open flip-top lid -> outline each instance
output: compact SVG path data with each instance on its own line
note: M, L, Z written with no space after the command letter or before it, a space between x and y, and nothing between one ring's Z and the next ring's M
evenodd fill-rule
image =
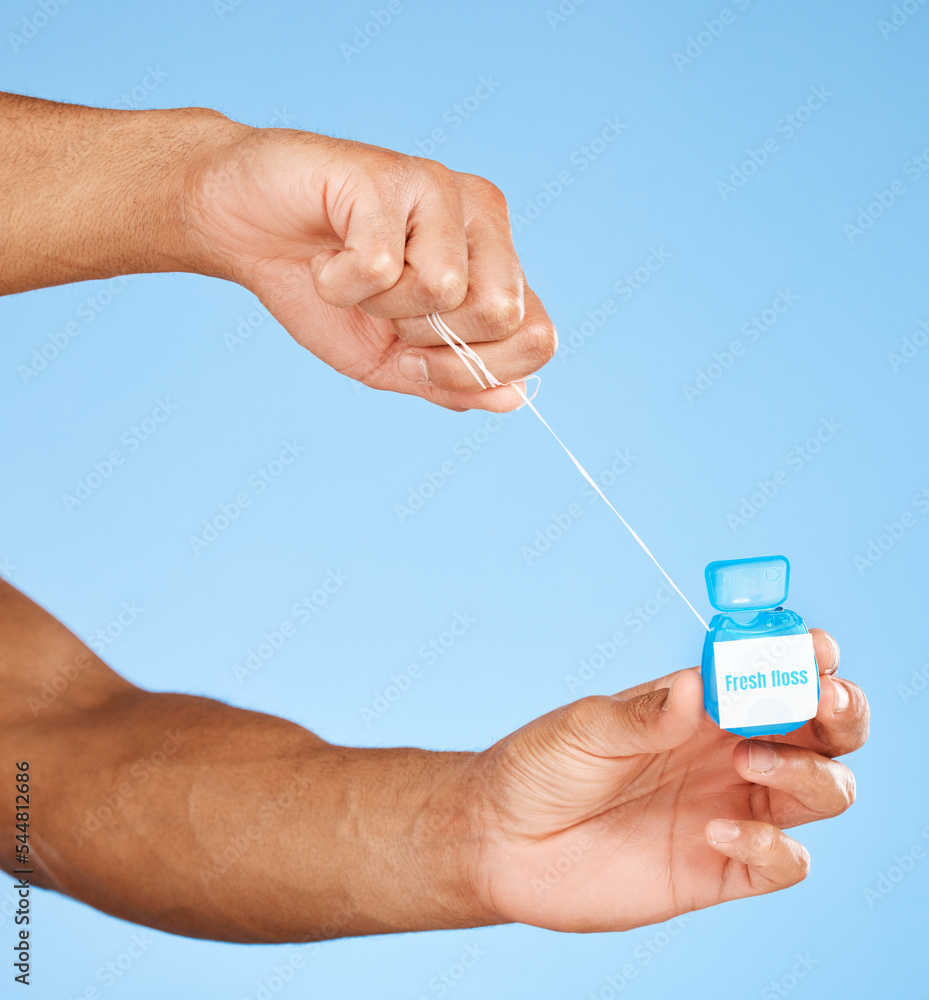
M712 562L706 566L705 577L710 602L718 611L742 611L771 609L782 605L787 598L789 578L789 562L785 556L771 556Z

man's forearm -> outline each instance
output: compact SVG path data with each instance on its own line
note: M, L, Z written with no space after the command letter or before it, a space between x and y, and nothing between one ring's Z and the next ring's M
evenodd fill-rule
M62 104L0 92L0 294L128 273L209 270L186 224L183 195L187 167L203 145L220 143L246 129L216 112L197 108L145 111L121 111Z
M297 941L349 935L462 926L483 922L470 903L466 866L468 826L458 782L467 755L433 753L413 749L371 750L331 747L294 724L196 697L144 693L98 714L94 728L65 726L21 738L18 756L29 757L36 804L32 822L39 860L50 876L50 886L123 918L171 932L232 941Z
M292 722L192 696L143 692L119 678L62 626L27 599L0 582L0 677L6 692L0 719L0 749L6 761L29 759L33 798L31 832L36 881L118 916L171 932L232 941L299 941L351 935L477 925L493 921L472 892L477 825L468 812L471 755L408 749L363 749L334 747ZM13 813L0 815L12 843L15 835Z

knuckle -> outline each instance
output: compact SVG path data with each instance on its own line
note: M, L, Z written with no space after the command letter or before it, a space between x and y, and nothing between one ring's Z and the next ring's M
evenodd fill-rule
M431 162L417 157L380 147L364 147L367 157L368 176L377 188L386 192L394 190L406 184L416 175L422 164Z
M483 176L474 174L463 174L462 178L473 193L480 201L489 203L505 211L507 206L506 197L498 186Z
M780 831L771 825L765 824L755 832L753 846L756 852L763 854L768 854L775 850L780 839Z
M441 183L454 186L456 182L455 179L455 172L440 161L430 159L425 161L432 173L435 179Z
M799 882L805 880L809 874L811 866L811 861L809 853L803 845L797 843L797 863L796 867L797 871L795 882Z
M439 161L426 157L411 156L406 158L400 169L403 182L409 189L411 193L421 196L426 192L438 188L451 190L457 187L455 172Z
M839 789L840 811L843 812L850 808L854 803L856 798L856 779L850 769L844 767L839 780Z
M419 278L419 284L424 294L432 304L436 311L448 311L457 307L462 303L467 293L467 280L460 270L452 267L431 268L420 273Z
M403 257L385 249L377 251L366 258L362 263L360 269L365 281L381 290L392 287L399 279L402 273L404 265Z
M850 700L849 706L846 710L846 714L855 719L856 723L848 737L850 751L859 749L868 741L870 726L870 707L866 696L860 687L855 683L842 678L842 680L849 692Z
M475 306L476 319L483 325L499 335L499 339L504 339L515 333L522 323L524 316L524 303L521 295L514 291L500 290L482 297Z
M527 332L527 354L536 367L541 367L552 359L557 349L557 335L552 324L548 323L533 323Z

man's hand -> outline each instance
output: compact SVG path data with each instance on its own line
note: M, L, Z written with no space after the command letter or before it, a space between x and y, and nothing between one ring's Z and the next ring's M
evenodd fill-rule
M137 272L187 271L234 280L254 292L298 342L339 371L372 387L414 394L451 409L511 410L522 401L512 386L480 391L466 367L429 327L425 314L440 311L458 335L476 347L490 371L503 383L522 379L551 359L557 334L538 299L528 287L514 249L504 197L488 180L447 170L442 164L372 146L294 130L250 128L209 109L119 111L62 104L0 92L0 217L5 221L0 250L0 294Z
M201 270L237 281L254 292L298 342L340 372L376 388L415 394L452 409L481 408L504 412L522 403L514 388L479 391L472 374L429 327L425 314L439 312L459 336L476 347L490 371L503 383L523 379L550 359L556 348L556 333L538 298L527 285L513 245L505 199L495 186L483 178L454 172L437 163L377 147L298 131L232 126L219 142L200 145L186 180L185 218L199 237Z
M114 915L175 933L230 941L277 942L519 921L562 930L613 930L639 926L730 899L789 886L807 874L806 852L779 829L837 814L853 797L851 774L832 758L862 745L867 731L868 704L856 686L833 678L839 656L824 632L813 632L823 691L816 720L777 744L776 763L757 754L770 741L745 741L719 730L704 714L698 672L689 669L617 696L587 698L548 714L482 753L440 753L413 749L335 747L294 723L199 697L142 691L116 674L46 612L0 580L0 750L8 760L29 760L42 781L35 789L31 858L36 884L61 891ZM15 834L15 811L0 800L0 830Z
M854 800L854 779L847 767L831 758L859 748L868 736L868 704L858 686L835 680L839 650L823 630L812 630L823 687L816 719L778 741L741 739L718 728L703 711L700 671L688 669L612 697L588 697L538 719L468 762L474 789L480 789L479 824L482 848L473 869L477 896L492 921L519 921L562 931L609 931L641 926L732 899L783 889L804 879L809 869L808 852L781 829L837 815Z

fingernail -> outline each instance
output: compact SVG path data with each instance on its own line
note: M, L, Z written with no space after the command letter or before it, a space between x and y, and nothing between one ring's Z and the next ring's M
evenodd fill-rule
M831 662L825 673L829 674L835 672L839 664L840 654L839 648L836 642L829 633L824 633L830 648L832 657Z
M850 699L849 691L843 683L837 679L833 678L832 682L835 689L835 698L833 710L833 714L837 714L843 712L848 706Z
M402 376L409 381L420 383L428 382L428 374L424 357L416 352L408 351L400 355L398 361L398 368Z
M749 744L749 771L755 773L765 773L773 769L778 761L778 755L776 749L770 744L751 740Z
M662 711L668 711L671 706L671 700L673 688L673 683L668 689L667 694L661 708Z
M741 831L738 823L730 820L717 819L711 822L708 827L710 838L716 843L729 843L735 840L739 837Z

